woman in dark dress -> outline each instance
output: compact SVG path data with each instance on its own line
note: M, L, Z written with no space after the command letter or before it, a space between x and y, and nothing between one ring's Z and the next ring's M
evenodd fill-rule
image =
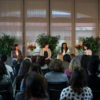
M40 56L44 56L45 60L45 63L48 64L49 64L51 57L51 50L49 48L49 44L45 44L44 48L42 48L40 52Z

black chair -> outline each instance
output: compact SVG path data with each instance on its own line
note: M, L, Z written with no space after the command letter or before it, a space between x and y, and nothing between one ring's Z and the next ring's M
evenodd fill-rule
M0 85L0 95L2 96L3 100L13 100L13 94L12 87L10 83L6 84L4 84Z
M100 90L98 91L93 91L93 100L100 100Z
M62 89L68 86L68 83L66 82L48 82L48 92L50 100L59 100L61 91L62 91Z
M0 95L0 100L3 100L2 95Z
M24 100L24 92L18 92L16 95L15 100Z

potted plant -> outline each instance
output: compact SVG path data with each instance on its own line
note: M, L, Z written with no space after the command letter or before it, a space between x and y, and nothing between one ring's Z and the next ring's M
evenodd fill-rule
M42 34L40 35L39 35L36 41L39 45L41 49L42 48L44 47L44 44L49 44L49 48L51 49L52 53L52 55L53 59L56 55L56 47L58 43L60 36L54 36Z
M4 35L0 37L0 56L4 54L8 56L10 56L12 48L12 47L16 41L16 39L15 38L5 34L2 34Z

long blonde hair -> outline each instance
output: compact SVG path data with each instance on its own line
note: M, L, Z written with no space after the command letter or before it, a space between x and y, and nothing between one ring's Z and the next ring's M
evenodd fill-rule
M79 59L75 57L75 58L72 59L69 65L69 71L72 72L75 68L80 67L81 67L81 64Z

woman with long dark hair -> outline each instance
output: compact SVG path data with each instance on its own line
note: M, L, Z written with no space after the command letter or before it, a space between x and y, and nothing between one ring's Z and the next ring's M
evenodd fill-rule
M43 76L39 74L34 72L30 72L27 76L25 82L25 100L48 100L47 97L47 84L46 80Z
M67 46L67 43L62 43L61 49L61 53L64 55L67 53L69 53L69 50Z
M68 87L63 89L60 96L60 100L92 100L93 97L91 89L87 86L87 80L85 71L81 68L76 68L72 73L72 74L70 82L70 86L68 86Z

